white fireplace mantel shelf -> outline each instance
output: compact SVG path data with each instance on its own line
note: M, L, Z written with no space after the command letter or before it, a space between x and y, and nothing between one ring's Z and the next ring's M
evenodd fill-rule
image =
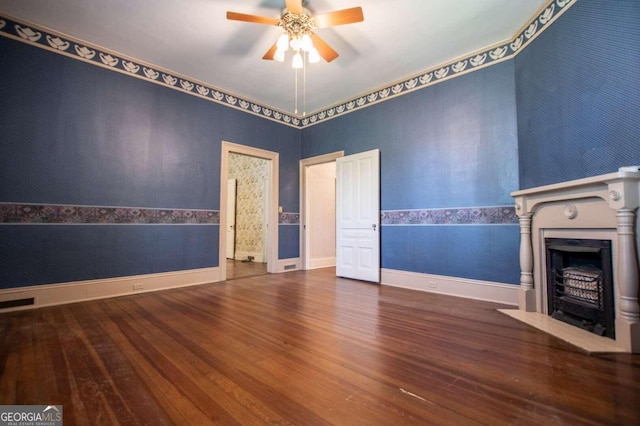
M598 197L608 202L611 208L617 210L621 208L637 209L640 203L640 193L637 188L640 181L640 167L622 167L618 172L592 177L543 186L512 192L511 196L516 199L516 210L519 216L532 213L540 204L555 201L564 201L592 197Z
M544 237L560 234L573 238L589 238L594 235L603 235L612 241L614 269L615 340L610 339L614 347L623 352L640 353L640 321L638 253L639 242L637 237L638 221L636 213L640 204L640 167L624 167L613 173L512 192L520 225L520 263L521 273L519 301L519 308L522 312L546 315L546 282ZM576 336L587 332L576 327ZM513 317L525 317L528 315L517 315Z

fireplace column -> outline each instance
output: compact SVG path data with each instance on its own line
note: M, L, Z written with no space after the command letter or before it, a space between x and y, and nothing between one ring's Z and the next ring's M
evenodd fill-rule
M616 269L617 277L615 281L618 295L617 299L616 338L627 351L634 353L640 353L640 310L639 297L640 283L637 245L636 240L636 211L640 203L640 192L637 182L614 180L608 183L608 202L610 207L616 211L616 224L618 240L618 248Z
M519 304L519 309L529 312L536 312L536 297L534 285L533 270L533 253L531 235L532 214L528 212L526 213L522 212L522 204L516 203L516 209L519 214L520 232L520 262L521 276L520 281Z
M640 306L638 299L640 286L639 284L638 265L634 231L635 215L633 209L623 208L616 211L619 249L617 267L618 276L617 280L618 290L618 317L616 321L616 338L631 352L640 352Z

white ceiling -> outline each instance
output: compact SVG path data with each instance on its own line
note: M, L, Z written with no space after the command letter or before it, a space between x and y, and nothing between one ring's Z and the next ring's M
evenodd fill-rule
M285 0L0 0L0 11L18 18L192 78L260 104L291 113L294 109L294 71L290 68L289 56L284 63L260 59L282 32L278 27L226 20L226 11L231 11L279 18ZM304 5L313 13L321 13L358 6L363 8L364 22L317 30L318 34L341 55L334 62L309 65L306 70L306 105L300 95L300 111L313 112L375 90L454 59L511 39L550 0L307 0Z

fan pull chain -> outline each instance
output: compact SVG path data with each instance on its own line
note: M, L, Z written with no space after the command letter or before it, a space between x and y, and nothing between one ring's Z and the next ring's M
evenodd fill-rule
M303 118L306 114L306 72L308 61L307 62L307 57L308 53L304 51L303 58L303 114Z
M294 110L294 114L298 115L298 69L294 69L295 75L295 84L294 95L295 101Z

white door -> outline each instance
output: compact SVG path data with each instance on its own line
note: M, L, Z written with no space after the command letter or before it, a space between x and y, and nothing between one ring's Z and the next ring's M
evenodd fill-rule
M343 277L376 282L380 281L379 194L379 151L378 149L336 159L336 179L337 183L336 194L336 275Z
M229 259L234 259L235 253L235 228L236 206L236 197L237 179L229 179L227 185L227 212L226 219L227 217L226 230L226 257Z

